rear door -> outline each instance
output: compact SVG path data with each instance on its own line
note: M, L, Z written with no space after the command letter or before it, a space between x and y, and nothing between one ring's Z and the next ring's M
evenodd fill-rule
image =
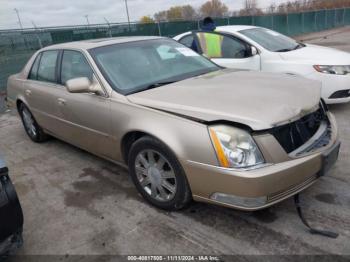
M260 70L261 65L260 62L260 55L252 55L252 50L251 45L240 39L230 35L213 32L196 32L194 34L197 51L203 55L209 58L214 62L221 66L229 68L242 69L252 70L256 71ZM194 49L194 44L192 44L192 49ZM187 39L188 41L191 39Z
M44 128L52 132L56 132L58 129L58 116L55 106L54 106L57 94L61 90L57 84L57 67L59 50L49 50L42 52L37 56L26 81L24 82L24 86L26 101L29 108L40 125Z

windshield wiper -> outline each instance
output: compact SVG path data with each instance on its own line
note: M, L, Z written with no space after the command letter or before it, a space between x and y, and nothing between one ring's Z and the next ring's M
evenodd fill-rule
M296 43L298 44L296 46L292 48L287 48L278 50L275 52L287 52L299 49L300 48L305 47L305 45L300 43Z
M151 89L159 87L170 84L175 82L177 81L163 81L165 82L160 82L151 84L142 89L142 91Z
M288 52L293 50L295 49L291 49L288 48L284 49L277 50L274 52Z
M305 45L301 43L298 43L294 49L292 50L296 50L300 48L305 47Z

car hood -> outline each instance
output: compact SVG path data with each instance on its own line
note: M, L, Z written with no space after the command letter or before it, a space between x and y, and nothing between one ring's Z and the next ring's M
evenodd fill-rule
M297 61L305 61L310 63L314 65L316 64L325 65L350 65L350 54L346 52L331 48L320 46L308 44L307 43L306 47L298 49L293 51L281 53L280 55L284 60Z
M129 101L133 103L176 114L185 116L208 122L221 120L234 122L246 125L250 127L254 130L261 130L270 128L296 119L316 109L320 99L320 83L299 77L286 75L256 72L240 71L235 71L231 69L225 69L153 89L133 94L128 96Z

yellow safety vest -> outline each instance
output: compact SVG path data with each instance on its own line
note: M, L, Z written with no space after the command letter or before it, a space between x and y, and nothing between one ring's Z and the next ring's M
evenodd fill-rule
M209 58L221 58L222 56L222 48L223 36L213 33L207 33L199 32L201 33L197 33L198 38L204 55L205 55Z

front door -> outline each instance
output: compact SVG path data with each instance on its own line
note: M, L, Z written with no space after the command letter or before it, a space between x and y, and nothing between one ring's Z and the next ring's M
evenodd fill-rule
M198 51L202 53L205 56L209 58L214 62L221 66L229 68L250 70L259 71L260 69L260 54L253 55L251 46L247 43L242 40L230 35L222 34L215 32L195 32L197 46L199 45Z
M80 77L87 77L92 82L98 84L91 67L82 53L78 51L68 50L64 50L62 55L61 70L59 82L62 84L63 90L55 103L62 118L62 124L65 130L62 135L62 138L88 151L107 157L112 158L116 150L116 145L111 139L111 125L110 104L109 99L105 96L99 95L92 93L69 93L64 86L68 80Z

